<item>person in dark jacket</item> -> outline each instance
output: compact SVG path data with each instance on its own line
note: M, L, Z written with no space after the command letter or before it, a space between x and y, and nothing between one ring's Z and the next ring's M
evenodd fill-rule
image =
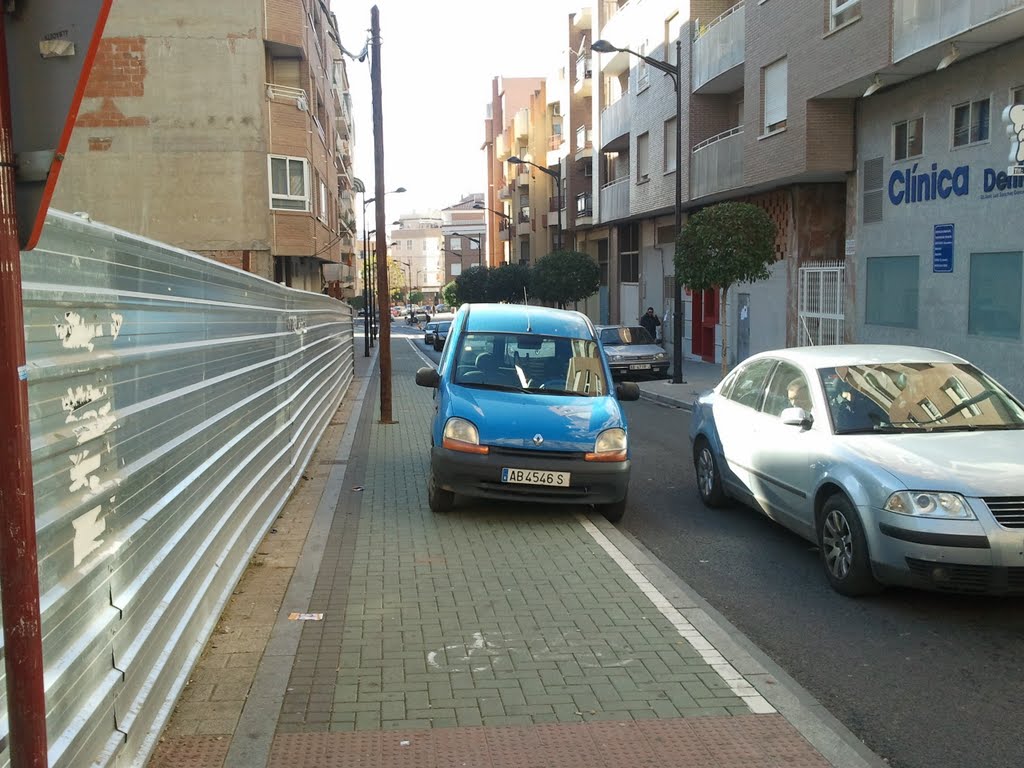
M652 339L657 340L658 336L657 328L661 326L661 322L655 313L653 307L649 307L644 315L640 319L640 325L646 329L650 335Z

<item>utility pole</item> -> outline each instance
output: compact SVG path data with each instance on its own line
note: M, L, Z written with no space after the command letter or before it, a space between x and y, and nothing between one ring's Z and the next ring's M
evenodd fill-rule
M377 297L379 310L380 424L395 424L392 415L392 377L390 335L391 316L387 269L386 234L386 211L383 202L385 194L381 67L380 58L381 44L378 6L371 7L371 75L373 126L375 157L375 198L382 203L375 206L376 220L376 230L375 245L377 273Z

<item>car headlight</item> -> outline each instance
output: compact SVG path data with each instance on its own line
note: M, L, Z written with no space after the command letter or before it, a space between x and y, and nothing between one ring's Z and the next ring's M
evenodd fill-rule
M657 360L662 360L666 358L667 354L663 352L659 352L654 355L654 359Z
M958 494L941 492L911 491L899 491L891 495L884 505L884 509L894 513L918 517L949 519L963 519L972 520L977 518L964 498Z
M618 362L624 359L622 355L614 354L610 354L609 357L610 361Z
M480 454L487 454L489 450L488 446L480 446L479 441L479 433L477 428L471 421L458 417L452 417L446 422L443 433L443 447L455 451Z
M585 461L601 461L612 462L625 461L627 457L627 438L625 430L621 428L612 428L603 431L598 435L593 452L585 454Z

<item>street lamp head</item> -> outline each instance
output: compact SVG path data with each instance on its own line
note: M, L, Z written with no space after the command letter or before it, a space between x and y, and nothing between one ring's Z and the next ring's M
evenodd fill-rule
M510 156L507 160L508 163L513 164L522 164L527 162L516 156Z
M400 186L394 190L392 191L395 193L403 193L407 191L406 188Z
M600 39L591 44L591 50L601 53L611 53L620 51L621 49L615 46L608 41L603 39Z

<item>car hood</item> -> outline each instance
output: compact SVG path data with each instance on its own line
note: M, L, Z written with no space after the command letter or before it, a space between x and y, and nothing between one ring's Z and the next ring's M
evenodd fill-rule
M626 426L617 400L613 396L589 397L520 393L453 385L452 390L452 415L468 419L478 427L481 444L529 450L580 452L592 451L598 435L603 429ZM533 439L539 434L543 440L538 446Z
M904 435L861 435L836 438L844 441L856 459L882 467L912 490L937 490L955 492L974 497L1011 496L1024 496L1024 430L920 433Z
M605 344L604 349L608 355L615 355L627 357L644 357L664 353L665 350L660 346L655 344L633 345L615 345Z

